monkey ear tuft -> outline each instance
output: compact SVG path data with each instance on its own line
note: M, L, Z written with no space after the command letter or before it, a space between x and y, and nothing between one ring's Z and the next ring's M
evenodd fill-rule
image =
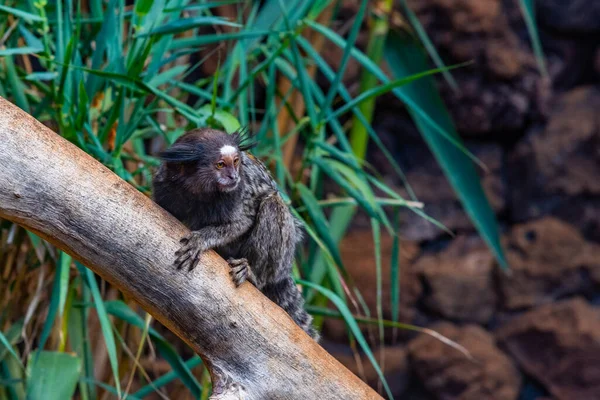
M202 149L199 144L177 143L161 153L157 156L163 161L168 162L179 163L192 162L201 159L202 155Z
M255 147L258 143L256 139L255 133L251 132L248 127L243 127L238 130L232 134L237 146L240 151L246 151L251 149Z

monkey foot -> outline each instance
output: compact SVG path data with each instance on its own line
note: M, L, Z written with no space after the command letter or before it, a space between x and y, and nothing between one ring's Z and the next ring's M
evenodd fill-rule
M200 236L195 234L195 232L191 232L179 241L182 245L180 249L174 253L177 257L174 263L178 270L184 268L190 271L194 269L198 263L201 254L206 250L204 247L203 242Z
M212 394L209 400L243 400L248 398L247 393L244 387L240 384L234 382L231 376L222 369L214 365L213 364L210 368L211 378L213 383L212 388Z
M247 280L254 284L253 275L249 265L247 259L243 258L237 259L229 258L227 261L231 268L230 273L233 281L237 287Z

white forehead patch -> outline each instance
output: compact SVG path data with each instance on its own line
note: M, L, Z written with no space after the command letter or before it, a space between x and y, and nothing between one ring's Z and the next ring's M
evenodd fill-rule
M236 148L230 145L224 145L220 150L221 155L223 156L232 155L236 153L237 152Z

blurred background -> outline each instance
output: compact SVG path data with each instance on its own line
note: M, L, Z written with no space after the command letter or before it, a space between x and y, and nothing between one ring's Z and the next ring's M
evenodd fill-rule
M255 152L271 169L294 213L305 222L307 236L297 255L294 273L323 337L322 346L388 399L600 399L600 2L579 0L318 0L214 1L158 0L7 0L0 7L0 94L91 155L148 196L157 161L154 155L190 128L209 126L232 132L247 126L261 141ZM0 219L0 399L207 399L211 382L199 358L177 338L117 290L69 256L16 225Z

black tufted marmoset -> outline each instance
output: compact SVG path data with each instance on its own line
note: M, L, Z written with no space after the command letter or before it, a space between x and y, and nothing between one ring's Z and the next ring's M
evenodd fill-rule
M213 249L230 264L232 278L237 286L248 280L270 299L283 308L300 327L317 341L319 335L311 324L312 318L303 308L304 301L291 275L292 265L296 247L302 236L299 222L291 213L279 193L277 187L268 170L259 160L246 152L254 145L250 136L243 131L230 134L217 130L204 128L190 131L178 138L174 144L160 155L162 163L153 181L153 196L155 201L191 229L191 233L183 239L175 263L178 268L194 269L203 251Z

